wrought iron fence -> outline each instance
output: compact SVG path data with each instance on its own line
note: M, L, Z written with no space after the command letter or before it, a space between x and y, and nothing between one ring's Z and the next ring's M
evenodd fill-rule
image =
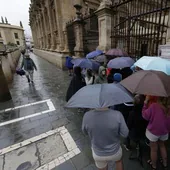
M115 2L114 0L112 7L113 11L112 30L112 47L115 48L117 47L126 50L130 56L135 57L140 57L146 55L157 55L158 49L158 45L166 43L166 33L168 26L168 13L170 8L170 4L168 0L118 0Z

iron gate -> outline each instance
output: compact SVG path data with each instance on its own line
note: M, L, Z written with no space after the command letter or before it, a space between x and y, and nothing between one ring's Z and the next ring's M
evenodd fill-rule
M158 45L166 43L166 33L168 26L168 14L170 7L169 0L117 0L117 2L114 0L112 7L113 11L112 28L112 48L121 48L128 52L129 55L133 57L140 57L146 55L157 55L158 51Z

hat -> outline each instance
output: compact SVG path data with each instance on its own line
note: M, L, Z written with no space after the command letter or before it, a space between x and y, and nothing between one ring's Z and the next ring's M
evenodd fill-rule
M114 81L119 82L122 80L122 75L119 73L115 73L113 76Z

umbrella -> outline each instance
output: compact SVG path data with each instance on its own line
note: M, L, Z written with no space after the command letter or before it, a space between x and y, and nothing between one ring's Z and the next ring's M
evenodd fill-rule
M96 57L95 56L94 60L100 63L102 63L106 61L106 56L104 55L100 55Z
M93 85L90 85L86 86L81 89L70 99L66 105L66 107L71 108L102 108L111 106L127 102L132 102L133 100L133 98L129 92L127 92L127 90L119 84L97 84Z
M74 65L75 68L77 66L82 68L83 69L87 69L98 70L100 66L100 64L95 61L92 61L88 59L84 58L80 58L76 59L73 59L72 62Z
M92 52L91 52L86 55L86 58L90 59L94 59L93 58L102 54L103 54L103 51L99 50L97 50Z
M111 56L118 56L116 57L121 56L127 57L129 55L127 53L120 49L110 49L106 54L106 55Z
M146 71L142 70L137 72L120 82L120 84L121 84L131 92L133 93L140 94L148 95L157 96L167 97L170 96L170 84L169 86L170 81L170 77L165 74L165 73L158 71Z
M107 66L109 68L114 68L119 69L120 68L131 67L134 63L135 62L132 58L128 57L120 57L110 60Z
M144 70L152 70L161 71L167 74L168 75L170 75L170 60L158 57L145 56L141 58L135 63L135 66L139 67Z

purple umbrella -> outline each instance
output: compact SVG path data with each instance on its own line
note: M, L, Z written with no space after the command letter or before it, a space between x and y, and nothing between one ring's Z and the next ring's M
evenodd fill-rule
M111 49L105 54L109 56L113 56L122 57L120 56L128 57L128 54L122 50L120 49L118 49L114 48L116 49Z
M86 55L86 58L90 59L94 59L93 58L102 54L103 54L103 51L99 50L95 50L97 51L90 52L90 53Z
M112 68L119 69L120 68L131 67L135 62L132 58L128 57L120 57L110 60L107 66L108 68Z
M78 66L76 67L81 67L83 69L87 69L98 70L100 66L100 64L95 61L92 61L88 59L84 58L80 58L76 59L73 59L72 62L74 65L74 67Z

